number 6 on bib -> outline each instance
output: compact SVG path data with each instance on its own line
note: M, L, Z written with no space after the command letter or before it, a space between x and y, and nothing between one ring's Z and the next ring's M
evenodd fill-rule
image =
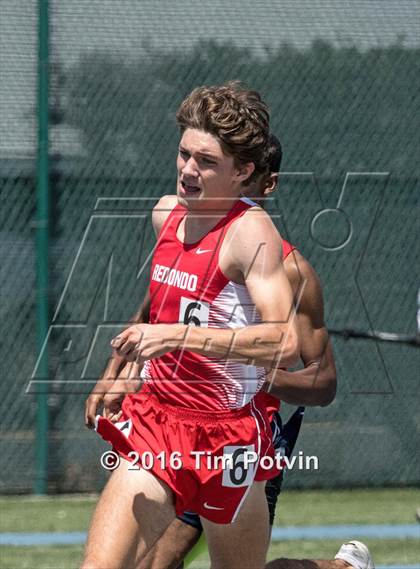
M258 457L257 456L254 445L249 445L247 446L227 446L223 447L225 464L223 471L222 486L225 487L240 487L249 486L253 481Z
M210 306L207 302L190 299L185 297L181 297L180 302L179 322L186 325L204 326L208 328L209 312Z

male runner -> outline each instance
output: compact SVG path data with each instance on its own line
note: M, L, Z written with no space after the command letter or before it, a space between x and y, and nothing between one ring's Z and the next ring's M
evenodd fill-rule
M282 264L281 239L268 216L251 202L240 198L244 186L263 170L268 138L268 111L258 94L247 90L235 83L220 87L196 89L182 104L177 114L182 136L177 160L178 176L177 190L179 205L163 217L159 211L153 221L159 237L152 265L150 324L135 325L122 332L111 344L118 354L131 361L145 362L146 383L140 394L126 397L123 404L123 417L130 427L122 434L108 419L98 418L97 431L113 445L124 459L112 475L101 497L90 529L83 568L133 567L167 527L175 514L190 509L199 513L206 535L213 568L263 568L268 542L268 517L264 495L265 481L276 473L263 469L259 462L261 456L274 454L266 411L253 400L266 378L265 370L293 365L299 350L293 318L293 296ZM150 469L129 470L133 450L142 456L146 451L155 456L162 452L165 464L155 462ZM256 463L247 470L244 466L244 448L255 455ZM227 462L197 462L197 450L211 458L225 458ZM170 463L174 451L181 455L182 469Z
M292 286L295 300L300 299L297 311L298 326L301 343L301 359L305 366L303 370L288 372L277 371L270 390L277 397L292 404L313 406L317 405L326 406L334 399L336 387L336 372L331 348L324 322L322 291L317 275L307 260L292 246L283 239L284 268ZM191 513L184 513L173 522L140 564L137 569L175 569L182 566L181 562L198 540L202 530L199 517ZM373 563L367 547L359 542L353 541L342 545L335 560L327 561L276 560L269 564L270 569L339 569L345 567L354 567L358 569L373 569ZM267 171L245 190L245 195L263 207L265 199L277 188L282 155L280 141L271 134L267 158L268 166ZM291 456L299 431L305 407L300 406L284 426L278 412L273 412L279 405L279 401L272 397L266 396L266 404L273 414L271 420L274 447L278 450L282 448L287 456ZM283 476L281 472L276 478L268 481L265 488L270 518L270 526L273 525L277 500L282 488ZM104 400L105 412L118 421L118 412L121 399L114 389ZM196 545L192 552L192 557L197 548L197 556L203 548ZM170 207L168 195L165 205ZM143 313L143 318L147 319L147 313Z
M317 276L307 261L295 249L287 243L283 240L283 251L285 271L292 285L295 299L302 298L298 310L298 323L301 336L301 352L305 370L283 376L278 372L276 391L280 399L285 398L292 403L312 405L326 405L333 399L335 392L335 368L330 347L325 351L328 339L323 320L323 304L321 290ZM162 537L152 548L137 569L175 569L198 540L202 530L199 516L191 513L184 513L171 523ZM263 199L276 189L281 160L281 146L277 138L271 134L267 161L269 165L266 172L247 188L246 195L264 207ZM366 547L359 542L350 542L342 546L335 561L310 561L312 569L337 569L350 566L364 568L374 566L369 563L370 555ZM276 449L284 447L287 457L291 455L299 431L304 408L300 406L283 428L278 413L274 413L271 423L274 437L274 445ZM122 397L129 384L125 383L120 388L113 386L104 400L104 413L115 421L119 420ZM281 490L282 474L266 483L266 494L270 515L270 526L272 525L278 496ZM308 562L284 559L269 563L272 569L286 567L292 569L309 567ZM135 318L138 321L149 321L147 300ZM278 401L274 401L267 397L267 403L273 410L278 406ZM87 402L94 401L94 415L97 406L96 395L92 393ZM169 195L165 200L165 207L175 207L175 201L171 205ZM191 554L194 558L199 553L196 546ZM310 354L307 347L312 344Z

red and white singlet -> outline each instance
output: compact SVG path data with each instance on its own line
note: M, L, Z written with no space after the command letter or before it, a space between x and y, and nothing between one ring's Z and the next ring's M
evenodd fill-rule
M177 229L188 210L178 204L169 215L160 233L152 262L150 290L150 323L181 323L213 328L239 328L259 323L261 319L251 299L246 286L232 282L224 275L219 266L219 255L223 240L229 227L255 203L243 197L232 208L200 241L194 244L184 244L177 238ZM226 411L240 408L247 404L261 388L265 379L264 368L233 361L213 358L184 350L177 350L145 363L143 375L151 392L161 401L171 405L208 411Z

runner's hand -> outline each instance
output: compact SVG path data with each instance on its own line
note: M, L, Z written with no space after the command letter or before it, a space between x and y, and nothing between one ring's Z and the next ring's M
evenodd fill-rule
M100 408L103 403L104 397L109 387L109 383L101 379L97 383L88 397L85 403L85 415L84 420L86 428L95 429L95 419L98 413L98 409Z
M164 354L180 348L185 337L186 330L186 326L175 324L138 324L129 327L111 341L111 345L118 355L128 361L135 361L140 364L149 359L156 358Z
M126 394L135 393L140 389L142 382L140 375L141 369L138 363L132 363L128 362L121 371L120 375L104 397L103 404L103 416L114 423L120 420L122 413L121 407Z

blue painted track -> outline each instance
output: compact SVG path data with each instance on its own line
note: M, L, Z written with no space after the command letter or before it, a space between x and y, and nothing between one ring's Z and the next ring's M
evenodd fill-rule
M362 539L366 538L373 539L400 539L415 538L420 539L420 525L416 524L407 524L405 525L348 525L326 526L307 526L274 527L272 533L272 540L276 541L287 540L299 540L306 539L311 540L334 539Z
M381 566L375 565L376 569L420 569L420 565L418 564L413 564L409 565L379 565Z
M326 526L311 526L275 527L272 532L272 541L293 540L313 540L336 539L344 540L349 539L420 539L420 524L408 524L406 525L348 525ZM0 545L29 546L41 545L45 546L54 545L75 545L84 544L86 537L86 532L64 532L42 533L0 533ZM420 569L420 566L412 566L412 569Z
M84 543L86 539L86 532L62 532L40 533L36 532L32 533L23 533L0 533L0 546L8 545L17 546L37 546L66 545L79 545Z

